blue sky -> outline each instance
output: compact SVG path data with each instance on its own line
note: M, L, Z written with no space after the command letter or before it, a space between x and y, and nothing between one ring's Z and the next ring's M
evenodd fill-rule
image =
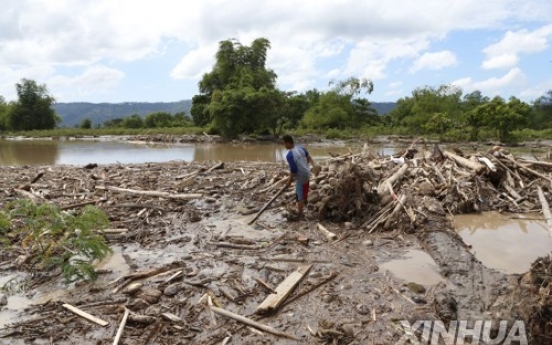
M58 102L166 102L190 99L198 92L197 84L203 74L211 70L219 41L234 38L246 45L256 38L266 37L271 43L266 66L278 74L278 86L285 91L327 90L329 80L343 80L352 76L371 79L374 83L374 92L366 97L373 102L393 101L411 94L414 88L446 84L457 85L465 94L479 89L485 96L517 97L529 103L552 89L552 0L393 0L302 0L243 0L239 1L199 0L192 3L179 0L18 0L0 0L0 95L8 101L16 99L15 85L24 77L45 85Z

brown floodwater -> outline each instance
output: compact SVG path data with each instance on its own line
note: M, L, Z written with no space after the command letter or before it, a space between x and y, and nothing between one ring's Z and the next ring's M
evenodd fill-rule
M481 214L463 215L455 216L454 221L456 229L465 242L472 246L471 252L486 266L508 273L523 273L528 271L532 262L537 258L549 254L552 250L552 234L548 231L544 220L534 220L540 217L536 215L503 214L496 212L486 212Z
M84 165L89 163L104 164L120 163L125 164L155 162L166 162L175 160L190 161L221 161L225 162L240 161L284 161L286 150L282 145L274 144L231 143L209 144L204 143L192 144L149 144L141 142L132 142L120 140L107 140L103 139L93 140L60 140L26 139L22 140L0 139L0 166L49 165ZM359 151L359 146L348 146L338 143L333 145L310 144L304 145L309 151L315 160L328 158L332 154L345 154L353 150ZM372 152L384 155L390 155L396 152L394 147L372 146Z
M406 281L407 282L413 282L424 285L435 285L445 280L439 273L439 268L433 259L425 252L421 250L411 249L400 258L389 261L380 265L380 270L384 271L388 271L397 277Z

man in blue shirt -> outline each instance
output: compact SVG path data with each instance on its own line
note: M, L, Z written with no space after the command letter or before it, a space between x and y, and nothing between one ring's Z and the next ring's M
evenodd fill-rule
M293 138L289 135L285 135L283 138L284 145L288 150L286 157L290 170L289 177L286 187L290 186L294 179L296 182L296 191L297 209L298 213L296 219L298 220L304 217L303 212L304 204L307 202L309 189L309 181L311 172L309 167L309 163L315 168L315 163L305 148L301 146L295 146Z

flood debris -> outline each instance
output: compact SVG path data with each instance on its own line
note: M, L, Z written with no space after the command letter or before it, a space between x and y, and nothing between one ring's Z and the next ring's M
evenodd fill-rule
M501 148L473 153L427 145L418 139L396 157L384 157L370 151L370 147L319 162L320 172L312 177L305 221L286 222L285 209L294 204L294 191L283 188L288 174L285 162L181 162L101 165L0 168L2 204L21 199L54 205L64 212L78 212L90 204L106 213L110 226L100 233L130 269L123 273L110 270L101 273L95 282L70 284L61 296L30 306L21 312L21 318L0 330L0 339L16 345L36 341L60 344L106 344L114 342L121 344L294 344L298 342L329 344L391 344L403 336L396 324L401 320L441 320L446 324L453 320L522 318L531 330L531 344L550 344L552 311L550 295L552 267L549 257L538 259L524 276L509 275L489 268L479 262L451 225L453 215L487 211L519 213L542 213L549 222L550 213L552 162L516 157ZM23 292L32 295L60 287L59 270L39 271L26 259L23 244L10 238L9 230L1 230L0 240L9 241L9 250L0 252L0 272L26 274ZM379 270L379 262L395 258L413 247L426 251L436 263L443 278L442 283L407 282ZM84 312L106 324L92 324L82 319Z

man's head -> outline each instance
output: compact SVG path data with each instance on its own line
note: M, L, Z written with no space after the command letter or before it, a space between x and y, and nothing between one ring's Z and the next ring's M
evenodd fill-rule
M288 149L290 149L294 147L294 142L293 138L289 135L284 135L283 138L284 146Z

